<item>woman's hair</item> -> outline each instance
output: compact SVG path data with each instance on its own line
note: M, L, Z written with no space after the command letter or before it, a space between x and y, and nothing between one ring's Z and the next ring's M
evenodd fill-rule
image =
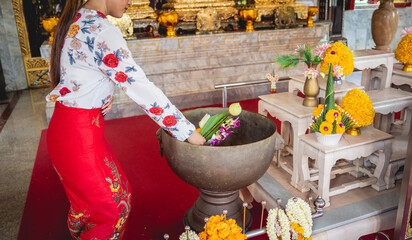
M51 82L51 86L54 88L60 81L60 72L61 52L64 42L64 40L71 25L78 11L81 7L85 1L83 0L67 0L56 28L54 36L54 40L52 46L51 52L50 67L50 74L49 74Z

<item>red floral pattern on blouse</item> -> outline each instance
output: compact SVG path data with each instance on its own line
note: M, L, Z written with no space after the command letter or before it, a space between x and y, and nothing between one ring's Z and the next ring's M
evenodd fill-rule
M167 127L170 127L175 126L177 122L174 116L172 115L168 115L170 116L166 116L163 120L163 124Z
M119 71L121 72L117 72L115 75L115 80L122 83L127 81L128 76L123 72Z
M164 111L162 108L158 107L153 107L148 110L153 114L158 116L162 114Z
M63 98L66 94L71 93L71 92L67 87L63 87L59 92L60 93Z
M107 66L112 68L116 68L117 67L119 63L119 60L114 54L110 53L112 54L107 54L103 59L103 63Z

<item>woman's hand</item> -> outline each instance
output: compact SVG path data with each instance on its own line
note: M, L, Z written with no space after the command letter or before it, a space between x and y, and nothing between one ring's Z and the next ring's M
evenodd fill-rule
M195 130L193 134L189 137L187 139L189 143L197 145L204 145L204 144L206 141L204 137L198 132Z
M114 98L112 97L109 101L105 103L101 109L102 113L100 113L104 116L110 111L112 107L113 101Z

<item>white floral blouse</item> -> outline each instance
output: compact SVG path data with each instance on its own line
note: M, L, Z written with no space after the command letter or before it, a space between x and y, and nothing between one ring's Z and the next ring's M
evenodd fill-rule
M69 107L88 109L100 108L112 98L114 85L120 88L130 97L155 121L163 128L169 132L176 138L182 141L192 134L195 128L168 99L161 90L148 80L144 72L135 62L119 29L109 23L105 16L97 11L81 8L78 13L67 34L61 53L61 69L60 82L45 99L49 102L54 102L58 101L62 104Z

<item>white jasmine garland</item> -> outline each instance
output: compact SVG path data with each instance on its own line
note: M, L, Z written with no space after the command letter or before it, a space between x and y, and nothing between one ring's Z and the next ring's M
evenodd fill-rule
M309 204L307 203L303 200L299 198L290 198L286 206L286 213L288 216L290 221L293 222L298 223L304 230L303 236L306 238L310 237L312 233L312 226L313 224L311 214L311 210Z
M184 232L180 235L179 240L199 240L199 239L198 235L194 232L195 231L189 230L187 234L187 232ZM187 235L189 235L189 238L187 238Z
M284 210L276 208L277 209L270 209L268 214L266 228L268 236L270 240L277 240L279 236L283 240L290 240L290 223L288 218Z

